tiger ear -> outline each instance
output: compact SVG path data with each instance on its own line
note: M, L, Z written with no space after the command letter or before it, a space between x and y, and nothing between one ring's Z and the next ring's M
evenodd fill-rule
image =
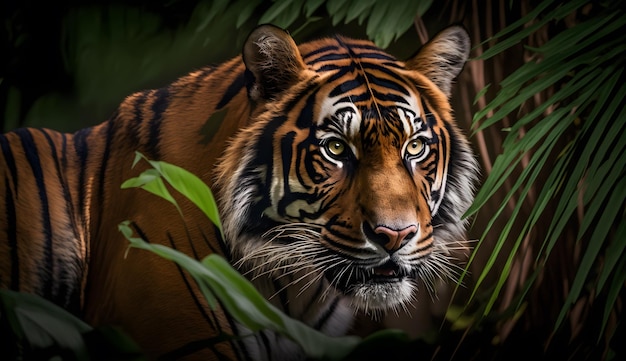
M417 54L406 62L407 68L421 73L431 80L449 97L451 92L451 86L454 79L461 71L469 56L470 48L470 41L468 33L463 27L455 25L447 28L440 32L422 47Z
M284 29L271 25L261 25L252 31L245 42L243 50L243 60L246 67L246 74L248 93L251 99L256 101L270 99L296 82L301 72L306 68L296 44L292 38Z

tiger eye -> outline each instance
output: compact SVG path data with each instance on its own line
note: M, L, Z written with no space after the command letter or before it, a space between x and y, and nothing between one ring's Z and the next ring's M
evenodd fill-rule
M406 150L408 154L412 156L416 156L423 152L425 144L424 143L421 139L413 139L408 145Z
M333 139L327 143L326 147L330 154L334 156L340 156L345 152L346 148L346 147L345 143L339 140Z

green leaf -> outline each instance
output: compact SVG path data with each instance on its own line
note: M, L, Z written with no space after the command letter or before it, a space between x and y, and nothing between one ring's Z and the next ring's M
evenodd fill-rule
M306 18L310 18L313 14L325 1L323 0L308 0L303 4L305 16Z
M10 353L2 356L20 359L62 359L87 360L93 359L130 360L144 360L138 345L120 330L114 327L105 326L94 328L84 322L77 317L49 301L35 295L7 290L0 290L0 329L2 329L2 351Z
M565 185L563 192L563 197L564 201L559 202L555 210L553 219L549 227L545 241L538 255L539 256L545 247L545 255L549 255L557 240L559 235L566 226L571 216L577 207L578 197L578 189L580 180L583 176L589 163L589 159L593 156L593 148L586 147L576 160L573 168L568 176L569 180ZM589 119L586 123L588 128L593 123L594 118L601 113L604 108L604 102L609 99L608 94L612 90L602 86L602 83L594 84L599 90L599 95L598 100L589 115ZM576 143L597 145L603 137L604 128L595 126L590 129L592 135L587 135L582 131L576 139ZM589 87L589 90L579 96L578 100L584 104L577 104L573 103L579 113L586 108L585 103L591 102L594 98L591 94L596 94L595 87ZM610 68L605 71L610 72ZM585 135L584 139L581 135Z
M326 3L326 8L329 15L334 18L336 14L342 7L346 7L350 2L350 0L327 0Z
M487 92L491 86L491 84L488 84L480 90L476 95L473 102L473 105L476 105L479 99L483 97Z
M523 205L523 201L531 186L538 176L543 166L549 157L550 151L555 145L559 135L567 128L567 122L561 122L560 127L556 127L548 136L534 154L529 163L522 172L515 183L502 201L500 206L496 213L490 220L481 238L478 248L486 237L487 233L506 206L509 200L525 180L529 179L524 189L517 200L516 205L510 217L500 235L476 282L475 286L470 297L470 301L474 297L480 286L496 263L498 257L506 242L508 236ZM532 225L527 222L522 230L513 247L502 270L500 270L500 276L495 288L486 307L485 312L489 312L509 272L514 253L525 235L525 231ZM475 251L468 262L469 265L473 262ZM540 128L534 128L532 130L542 133ZM525 138L533 139L532 134L528 134Z
M42 298L34 295L7 290L0 290L0 308L2 317L7 319L9 327L19 340L19 344L24 345L30 349L39 350L47 349L55 346L70 353L74 357L79 360L88 360L88 351L81 334L91 331L91 327L70 313Z
M381 36L384 36L380 28L383 21L387 12L390 7L394 6L392 2L382 1L377 1L374 6L370 15L368 21L366 28L366 32L369 38L373 40L377 45L384 48L380 41Z
M213 195L209 187L195 175L184 169L168 163L155 161L150 161L150 163L163 177L171 186L195 204L221 231L222 227L218 209Z
M563 321L570 307L578 298L584 286L590 271L597 257L611 227L596 227L590 239L597 241L589 243L582 260L579 266L564 306L562 308L554 327L555 331ZM603 212L603 217L607 224L612 224L618 215L626 197L626 180L622 179L622 182L618 183L613 195L608 201L605 212Z
M252 284L238 273L226 260L216 255L211 255L204 258L201 263L210 273L210 277L202 279L208 284L218 297L223 305L229 310L232 316L239 320L251 330L256 332L265 328L276 330L284 329L285 325L284 321L280 316L277 309L273 308L256 290Z
M346 15L345 22L348 23L361 16L369 16L370 12L369 11L376 2L376 0L360 0L353 3L350 9Z
M226 9L229 3L229 0L213 0L211 3L210 9L208 10L203 18L203 20L196 29L196 32L200 32L207 28L215 16L221 15ZM205 6L202 1L197 7Z
M140 239L130 238L131 246L150 251L164 258L175 262L191 274L199 285L203 285L208 289L219 299L221 304L232 317L252 331L256 331L264 329L272 330L292 340L301 346L308 357L312 359L340 360L356 347L361 339L354 336L330 337L308 326L297 320L291 319L264 299L247 279L239 274L228 262L218 255L209 255L201 263L182 253L159 244L150 244Z
M182 215L181 209L163 182L158 172L154 169L148 169L140 174L138 177L132 178L122 183L121 187L122 189L135 188L140 188L145 190L166 200L171 203L177 208L178 212Z
M480 44L484 44L503 37L511 33L515 33L511 36L485 51L478 59L487 59L503 52L507 49L518 44L529 37L533 33L552 20L561 18L587 3L587 0L580 0L576 1L570 1L559 8L548 13L547 15L539 17L545 10L554 5L554 1L541 1L525 16L509 25L491 38L484 41Z
M264 1L261 0L248 0L243 8L241 9L237 18L236 25L237 28L240 28L244 23L250 19L252 15L260 4Z
M259 20L259 24L271 23L286 11L291 10L290 6L294 0L276 0L272 6L268 9L266 11Z
M273 24L280 27L285 29L292 25L295 21L300 15L302 4L296 1L289 4L287 8L284 9L281 13L277 15L273 21Z
M596 286L596 293L600 293L604 287L609 278L613 274L620 274L615 270L619 267L618 262L626 260L626 258L624 253L626 249L626 221L619 224L611 243L606 249L604 264Z
M186 270L195 278L202 272L195 260L191 259L185 255L176 253L171 254L169 251L170 249L162 245L156 244L153 245L149 244L142 239L134 236L134 232L130 226L131 222L127 220L122 222L118 225L118 229L129 242L131 247L148 250L164 258L175 262ZM217 306L217 301L210 288L203 283L198 283L198 285L209 306L214 310Z
M626 282L626 258L623 252L619 264L613 273L613 278L608 292L604 310L601 330L605 329L612 310L617 301L619 295L622 291ZM624 227L621 227L621 232L616 233L616 239L623 241L626 237L626 231L624 231ZM598 341L602 338L601 332L598 336Z
M169 201L176 206L181 215L183 214L178 205L165 186L161 178L165 179L173 188L195 204L222 233L223 231L219 213L215 199L210 189L200 178L188 171L180 167L165 162L149 160L139 153L136 153L147 161L153 168L142 173L139 177L128 180L122 184L122 188L138 186ZM224 239L223 233L221 238Z
M388 35L384 40L387 42L381 42L382 47L387 47L393 40L397 40L401 35L407 32L413 25L416 17L422 8L426 8L430 7L432 1L420 1L406 1L403 3L398 2L395 6L390 7L385 17L394 21L389 21L383 22L380 32Z

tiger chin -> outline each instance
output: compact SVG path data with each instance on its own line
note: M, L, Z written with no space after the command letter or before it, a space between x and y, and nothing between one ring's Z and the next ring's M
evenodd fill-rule
M470 44L466 30L457 26L447 27L406 61L400 61L368 41L336 36L297 45L286 31L266 24L251 31L241 55L219 66L200 68L165 87L136 93L126 98L107 122L68 135L45 129L20 129L0 136L0 286L38 294L80 315L92 325L118 325L134 338L150 358L255 359L303 358L294 343L266 332L214 344L211 338L221 334L248 335L248 331L219 309L210 309L190 276L170 262L137 249L131 249L115 227L124 220L132 220L134 232L151 243L160 243L199 258L214 253L223 255L255 284L262 294L285 313L331 336L347 333L354 314L359 310L374 315L408 306L419 284L431 285L438 279L452 278L456 267L452 253L464 244L466 221L461 218L471 203L478 170L469 143L456 124L449 100L452 84L467 60ZM135 151L182 167L201 177L215 192L226 238L222 239L201 212L180 198L186 222L177 222L177 210L141 189L119 190L123 181L137 175L142 169L131 169Z

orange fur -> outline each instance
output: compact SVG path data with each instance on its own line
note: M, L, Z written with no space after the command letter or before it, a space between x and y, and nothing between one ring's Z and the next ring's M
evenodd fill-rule
M217 252L246 270L263 274L255 283L266 297L282 294L269 300L293 316L332 335L346 332L353 306L375 310L398 306L382 299L379 283L349 284L352 271L335 272L332 267L344 265L343 254L373 253L378 257L363 274L391 275L401 271L405 278L432 275L446 249L446 242L461 242L464 224L460 217L469 203L476 168L468 144L454 122L448 100L449 86L468 54L462 29L454 28L435 40L406 63L395 60L369 42L339 37L297 45L278 28L266 26L253 31L242 55L215 68L201 68L163 88L137 93L126 98L109 121L71 135L47 130L23 129L0 136L0 286L41 294L81 315L91 325L120 324L143 348L149 357L168 356L213 359L292 355L293 345L279 340L270 351L250 337L234 348L228 341L209 347L196 345L221 333L237 333L242 331L222 310L209 310L192 279L174 264L142 250L131 249L116 227L122 221L131 220L138 234L153 243L161 243L198 258ZM176 197L186 217L183 223L174 206L140 189L119 189L124 181L142 172L144 165L131 169L135 151L185 168L203 179L217 194L228 240L222 245L209 221L189 201ZM285 252L302 252L301 259L289 253L273 252L265 245L273 245L272 232L291 232L281 226L301 227L304 222L309 228L298 230L289 241L275 243L276 248L297 244L302 234L318 234L302 249L285 248ZM431 141L421 149L428 156L418 162L404 150L411 137ZM340 86L352 87L342 104L352 110L325 114L340 101L330 101ZM326 145L331 138L342 143L353 158L332 158ZM409 279L381 285L407 299ZM413 250L392 267L390 255L408 244ZM453 59L449 68L433 66L435 59ZM279 290L281 281L307 282L306 287L296 284ZM353 69L333 81L334 69ZM409 133L399 125L427 128ZM305 263L316 252L328 256ZM452 161L459 173L447 174ZM290 264L298 270L278 272ZM326 130L327 123L345 130ZM441 203L440 220L434 219ZM324 280L325 272L336 275Z

